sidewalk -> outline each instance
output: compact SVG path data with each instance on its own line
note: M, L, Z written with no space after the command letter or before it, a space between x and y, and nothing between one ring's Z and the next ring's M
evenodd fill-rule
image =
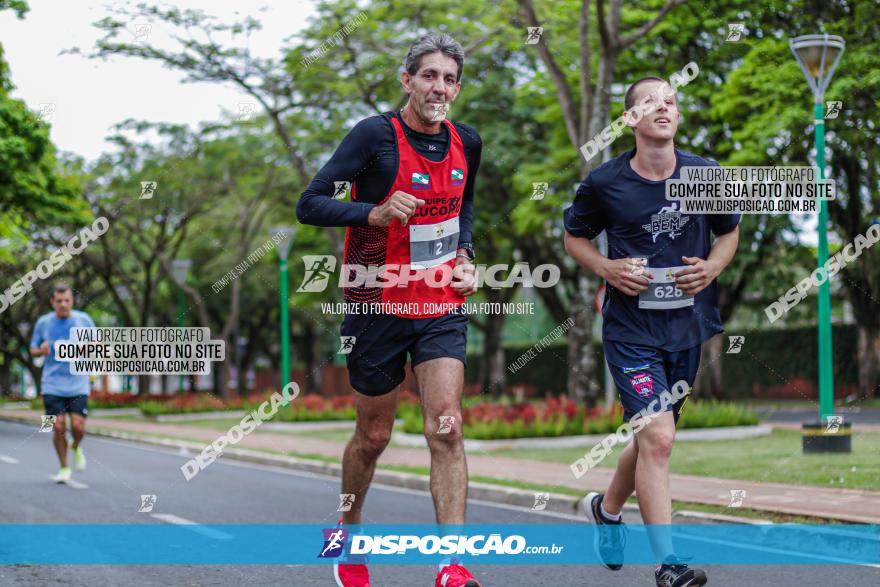
M880 492L761 482L672 474L670 478L672 499L685 502L729 506L731 490L745 490L747 496L742 505L753 509L863 523L880 524ZM468 454L469 475L569 488L581 491L604 490L611 479L614 470L600 467L591 470L579 479L575 479L569 467L563 464L478 454ZM268 432L259 432L245 437L236 447L319 455L336 459L341 459L344 443ZM137 434L197 440L208 444L219 436L221 432L203 427L94 418L89 418L88 427ZM429 466L427 449L388 447L380 457L380 465ZM0 410L0 419L26 421L38 426L40 413L32 410Z

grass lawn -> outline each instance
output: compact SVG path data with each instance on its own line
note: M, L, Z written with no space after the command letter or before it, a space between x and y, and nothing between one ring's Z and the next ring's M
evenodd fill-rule
M774 400L765 399L761 400L745 400L736 402L754 408L775 408L779 409L792 408L815 408L818 412L819 404L818 400L791 399L781 400ZM835 401L835 406L846 408L863 408L880 409L880 398L855 398L849 402L845 402L838 398Z
M748 480L875 490L880 490L880 433L854 433L853 438L853 453L847 454L802 455L800 431L775 429L771 436L731 441L692 441L676 443L669 470L674 473ZM587 448L542 450L530 449L494 451L495 455L563 463L569 464L589 450ZM604 460L601 466L614 467L622 448L616 447L613 453Z

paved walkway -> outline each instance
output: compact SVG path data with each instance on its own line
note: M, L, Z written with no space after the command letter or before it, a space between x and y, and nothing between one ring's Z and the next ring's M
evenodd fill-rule
M685 502L726 506L730 503L732 490L744 490L747 494L742 506L760 510L865 523L880 524L880 492L773 483L673 474L670 478L673 499ZM582 491L603 490L610 481L613 470L601 467L590 470L581 479L575 479L568 465L482 454L469 454L468 467L470 475L576 489ZM236 447L264 449L341 458L344 443L327 440L267 432L246 436ZM89 418L89 427L131 433L211 442L219 436L219 431L204 427L98 418ZM380 457L380 465L430 466L427 449L389 447ZM0 419L24 419L38 425L40 412L30 410L0 410Z

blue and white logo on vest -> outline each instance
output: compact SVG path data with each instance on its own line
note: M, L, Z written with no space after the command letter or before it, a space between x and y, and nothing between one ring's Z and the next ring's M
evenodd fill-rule
M453 168L451 172L451 184L454 186L458 186L463 185L464 181L464 169Z
M423 173L413 172L412 177L412 189L431 189L429 174Z
M688 222L690 218L681 214L678 202L674 202L669 206L662 207L658 213L651 215L651 220L649 224L641 225L644 229L652 234L652 239L656 244L657 238L660 234L667 233L672 240L679 236L684 225Z

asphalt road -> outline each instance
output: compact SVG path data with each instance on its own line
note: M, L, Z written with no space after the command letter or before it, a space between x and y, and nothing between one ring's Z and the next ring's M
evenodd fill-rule
M335 524L339 489L338 479L234 461L224 456L187 483L178 469L187 457L177 451L99 438L87 438L84 446L89 464L87 471L74 475L77 485L57 485L49 479L58 469L49 435L25 425L0 421L0 524L163 524L184 521L205 524ZM0 585L43 586L136 587L147 586L334 586L330 567L286 565L214 566L181 565L167 566L52 565L46 566L0 566ZM469 566L485 587L584 586L653 586L652 568L631 565L614 574L600 567L532 566ZM880 584L880 569L861 566L795 566L775 567L743 566L709 566L710 585L762 585L811 587ZM364 523L434 523L431 497L426 493L374 485L369 494ZM575 522L558 516L473 501L468 506L469 523L499 524ZM375 565L370 569L373 587L433 586L434 567ZM138 512L142 494L157 495L152 513Z

